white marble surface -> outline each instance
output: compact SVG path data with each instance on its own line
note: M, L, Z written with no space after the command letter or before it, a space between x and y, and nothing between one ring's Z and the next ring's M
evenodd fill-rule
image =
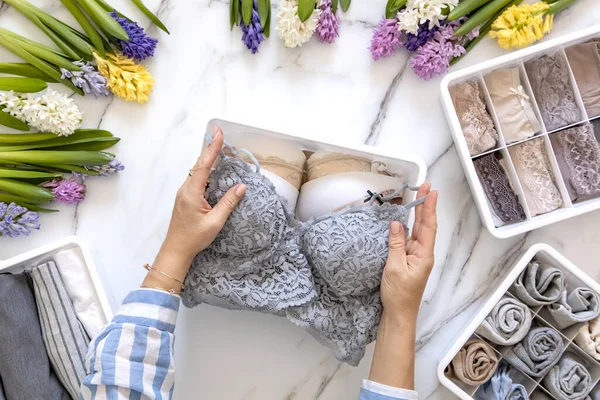
M89 241L114 310L127 293L138 286L144 274L141 264L152 261L164 237L174 196L197 154L207 120L225 113L240 121L250 119L315 138L324 137L336 143L366 143L420 155L429 167L429 179L441 192L439 237L436 251L437 261L426 291L419 321L416 387L421 398L454 398L439 383L434 372L438 359L507 272L502 263L512 253L539 241L551 244L596 279L600 279L600 211L508 240L498 241L482 228L439 103L439 79L424 83L411 72L405 52L378 63L372 62L367 49L372 29L379 19L386 0L355 0L349 13L342 15L341 36L335 46L322 45L315 39L301 49L285 49L275 35L261 46L259 55L251 56L242 45L240 30L228 30L228 1L221 0L148 0L171 30L171 37L150 26L149 31L160 39L156 57L146 64L158 82L148 104L142 106L117 100L76 99L85 112L85 126L108 129L123 139L116 151L128 169L115 178L88 180L88 199L78 207L61 207L60 214L43 216L43 230L25 239L0 239L0 260L74 233ZM181 312L178 328L177 356L179 360L176 399L296 399L356 399L361 379L367 376L373 347L357 369L339 363L312 338L283 319L254 313L234 312L204 306ZM600 16L599 0L577 0L575 5L558 16L550 38L597 23ZM0 9L0 24L37 39L45 39L34 27L5 4ZM460 64L459 68L505 53L487 38ZM36 0L37 4L61 18L67 16L57 0ZM127 1L110 0L124 12L149 24ZM14 60L7 52L0 50L0 61Z

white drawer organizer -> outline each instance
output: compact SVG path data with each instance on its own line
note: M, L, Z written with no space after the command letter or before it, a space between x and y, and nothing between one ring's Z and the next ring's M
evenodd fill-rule
M243 137L246 142L249 136L266 137L292 142L303 151L315 152L320 151L342 153L384 163L388 172L402 176L404 182L414 186L420 186L425 180L427 169L423 160L418 157L399 153L389 149L368 146L363 144L341 146L320 141L304 139L301 135L292 133L288 134L278 133L276 128L258 128L238 123L225 119L213 119L208 122L206 132L212 133L215 127L222 128L226 141L235 146L237 140ZM403 195L403 203L405 204L415 199L416 193L407 189ZM205 140L203 147L207 145Z
M588 200L572 203L554 154L549 135L567 128L591 121L588 117L572 73L571 80L583 120L575 124L548 131L544 125L523 63L544 55L557 55L566 59L565 48L594 39L600 39L600 24L596 26L554 39L453 73L446 76L441 83L441 95L442 103L464 171L473 193L474 200L484 224L493 236L500 238L507 238L595 210L600 209L600 195ZM518 67L522 84L526 93L532 100L534 111L542 127L541 133L523 141L506 144L493 106L483 78L488 72L509 67ZM545 142L545 148L553 168L555 182L563 198L563 207L549 213L532 217L525 201L522 188L509 155L508 148L539 137ZM491 115L499 135L499 143L495 148L473 157L471 156L454 106L448 88L466 81L476 81L484 94L487 108ZM483 188L478 178L473 162L477 158L492 153L500 153L508 165L507 171L508 177L525 211L526 220L518 223L509 224L499 227L495 226ZM596 126L596 137L600 137L600 126Z
M95 292L94 294L100 305L103 312L104 319L103 324L107 324L112 319L113 315L102 284L99 277L91 254L88 247L82 239L76 236L72 236L27 252L4 261L0 261L0 273L19 273L25 270L53 260L54 256L59 253L69 251L77 252L85 262L85 268L82 268L81 272L90 283ZM56 265L60 273L60 265Z
M437 373L441 383L462 399L473 399L481 387L472 387L454 379L450 378L446 375L446 368L466 342L472 339L479 339L491 345L497 353L499 364L503 363L502 357L511 346L501 346L494 344L480 337L475 333L478 327L501 299L506 296L514 297L511 292L511 286L520 274L533 259L549 264L562 270L564 274L566 287L570 291L578 287L588 287L600 294L600 285L554 249L546 244L535 244L523 254L517 254L518 260L513 269L480 311L454 343L438 364ZM587 368L592 377L594 388L591 393L591 398L596 393L600 394L600 363L581 350L573 341L577 333L584 323L579 323L562 330L555 327L553 320L549 318L547 308L543 306L530 308L534 317L532 327L541 326L552 327L561 334L565 347L563 354L571 352ZM551 399L555 398L543 387L542 378L534 379L512 366L511 376L514 383L520 383L526 388L531 399Z

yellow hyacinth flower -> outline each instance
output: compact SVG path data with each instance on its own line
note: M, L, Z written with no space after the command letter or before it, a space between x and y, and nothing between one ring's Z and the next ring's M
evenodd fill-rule
M553 15L548 14L550 7L548 4L543 2L539 2L534 4L525 4L518 6L511 6L498 17L492 24L490 34L490 38L497 38L499 46L505 49L520 48L527 46L543 38L552 28L553 20Z
M126 57L121 54L113 54L107 53L105 59L94 53L99 72L107 81L107 85L114 95L124 98L127 101L136 101L139 103L144 103L148 101L148 97L153 87L155 82L153 78L146 68L142 65L136 64L133 59Z

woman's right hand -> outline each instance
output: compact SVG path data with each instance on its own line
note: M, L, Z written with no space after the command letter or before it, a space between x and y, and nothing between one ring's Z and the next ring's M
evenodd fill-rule
M383 274L381 286L381 297L384 308L384 313L395 318L399 316L403 319L416 320L421 301L429 276L434 265L434 251L437 229L437 219L436 210L438 195L438 191L430 191L431 187L428 183L419 188L417 198L425 197L425 202L421 205L417 206L415 212L415 220L411 235L407 241L402 223L392 221L390 225L388 258Z

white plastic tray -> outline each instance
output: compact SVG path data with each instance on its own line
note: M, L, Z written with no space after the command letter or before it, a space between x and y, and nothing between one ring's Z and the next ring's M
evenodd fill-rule
M219 127L223 129L226 140L235 146L236 138L243 136L254 135L265 136L293 142L301 149L314 152L318 151L337 152L379 161L385 162L388 171L402 175L405 182L413 186L418 186L424 183L427 171L426 165L420 157L400 153L392 150L364 145L346 145L342 146L327 142L304 139L301 134L297 132L279 133L277 127L269 127L259 128L239 123L224 118L220 119L212 119L208 122L206 132L212 133L215 127ZM403 200L406 204L415 199L416 193L408 190L404 193Z
M553 248L546 244L535 244L521 256L518 253L515 257L520 257L512 270L476 316L464 330L438 364L437 372L440 382L459 397L466 400L472 399L479 387L470 387L463 384L446 376L445 370L457 353L470 338L477 337L475 331L501 298L506 295L510 287L520 274L534 258L547 262L563 271L565 276L565 281L568 288L587 286L600 294L600 284L583 272ZM582 324L580 323L559 331L563 336L566 351L576 353L579 358L589 363L588 367L595 383L595 388L592 393L600 390L600 364L587 355L576 346L572 342ZM523 374L523 383L532 398L553 398L540 384L540 379L535 380ZM541 321L541 325L554 326L544 307L531 308L535 314L534 323ZM499 361L502 361L502 353L508 349L493 345L498 353Z
M496 238L507 238L595 210L600 209L600 197L585 201L573 203L570 199L551 146L548 134L567 128L549 131L545 128L527 78L523 62L547 54L564 53L564 48L596 38L600 38L600 24L595 26L567 35L494 59L464 69L448 75L441 81L441 100L461 162L472 191L475 202L484 225ZM499 152L506 161L508 154L507 147L497 122L497 117L485 88L483 77L486 73L499 69L516 66L520 69L522 84L532 100L534 110L542 126L542 132L530 139L541 138L545 142L548 155L554 171L555 182L563 197L564 207L546 214L532 217L524 201L521 187L515 172L509 168L509 178L513 184L516 193L520 198L528 219L522 222L495 227L483 188L478 178L472 159L480 156L471 157L448 88L462 82L473 80L478 81L486 94L486 102L500 136L499 144L496 148L482 153L482 155ZM582 123L590 121L586 113L576 84L571 77L578 103L583 115ZM523 142L510 143L509 147Z
M82 256L87 267L81 271L91 281L105 318L104 324L107 324L113 317L112 311L107 298L102 284L98 275L94 261L87 245L81 238L75 236L71 236L27 252L4 261L0 261L0 273L19 273L24 270L52 260L54 255L60 252L70 250L79 252ZM60 265L57 266L60 272Z

